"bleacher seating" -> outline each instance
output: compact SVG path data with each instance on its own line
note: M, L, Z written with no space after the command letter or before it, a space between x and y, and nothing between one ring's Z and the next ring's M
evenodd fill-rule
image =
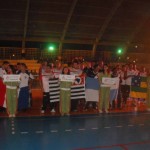
M38 61L36 60L7 60L10 64L15 65L18 63L25 63L30 71L32 71L30 70L34 71L38 72L40 67L40 64L36 62ZM2 64L4 60L0 60L0 66Z

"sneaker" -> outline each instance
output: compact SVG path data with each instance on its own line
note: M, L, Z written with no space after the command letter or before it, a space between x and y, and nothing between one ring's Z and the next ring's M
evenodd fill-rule
M53 113L55 113L55 110L53 109L50 111Z
M109 113L109 112L106 108L105 113Z
M10 113L9 118L13 117L12 113L11 115Z
M45 112L45 110L41 110L41 113L44 114Z
M101 110L99 110L100 115L102 113L104 112Z
M12 117L16 117L14 113L12 116Z

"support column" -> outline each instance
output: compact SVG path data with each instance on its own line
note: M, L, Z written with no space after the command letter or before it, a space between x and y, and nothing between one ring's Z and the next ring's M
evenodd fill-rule
M65 24L62 35L60 40L59 49L59 54L61 57L62 53L62 47L66 33L69 26L70 21L73 13L78 0L74 0L71 7L70 6L70 10Z
M24 28L23 36L22 43L22 50L21 55L22 53L22 58L26 58L25 57L26 50L25 52L26 37L27 32L28 18L29 12L30 0L27 0L27 3L25 15Z
M93 59L95 56L96 51L98 43L100 43L98 42L102 40L101 39L108 26L114 15L123 2L125 0L118 0L112 8L110 12L106 18L103 24L98 33L94 43L93 45L92 54Z

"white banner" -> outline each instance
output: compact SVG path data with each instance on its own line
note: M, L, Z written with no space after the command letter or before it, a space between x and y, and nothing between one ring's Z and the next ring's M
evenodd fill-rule
M116 79L115 78L103 77L102 80L102 84L107 85L114 85L116 83Z
M118 89L119 87L119 81L120 81L119 77L114 77L116 78L113 78L115 82L116 83L112 85L111 88L112 89Z
M3 75L4 82L19 82L20 80L20 75Z
M60 81L73 82L74 82L75 78L75 75L68 75L60 74L59 77Z

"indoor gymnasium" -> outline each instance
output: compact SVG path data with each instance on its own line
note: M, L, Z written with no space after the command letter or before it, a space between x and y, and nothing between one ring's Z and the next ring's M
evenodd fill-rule
M150 150L150 46L150 0L5 0L1 0L0 3L0 150L101 150Z

